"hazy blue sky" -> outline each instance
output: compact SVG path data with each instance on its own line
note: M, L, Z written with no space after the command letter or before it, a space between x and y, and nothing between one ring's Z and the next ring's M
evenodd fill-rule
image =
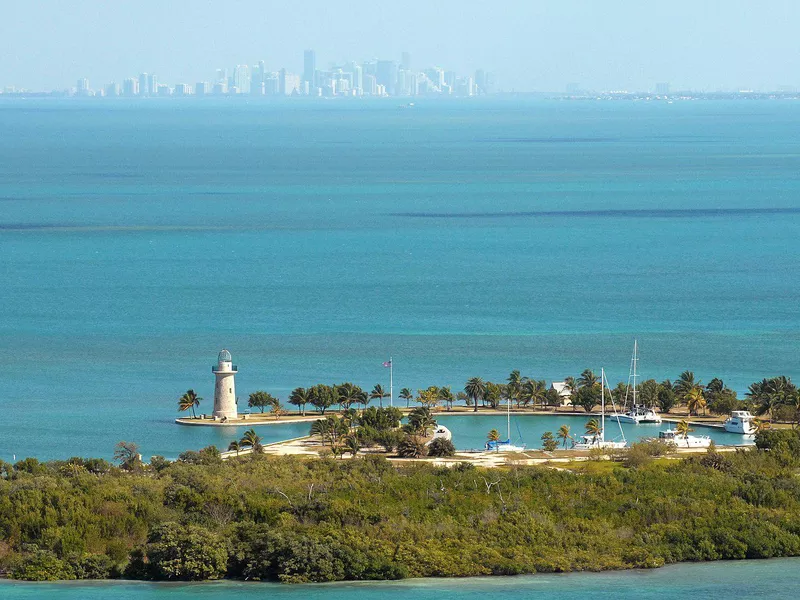
M92 88L142 72L155 72L164 83L209 81L217 68L264 61L276 71L281 65L298 74L302 69L302 50L316 48L319 66L348 59L399 58L402 51L410 51L414 68L435 64L461 72L482 68L496 72L499 87L505 89L559 91L570 81L595 89L651 89L658 81L669 81L674 88L714 89L773 89L780 85L800 86L800 0L445 0L344 0L1 0L0 5L0 84L39 89L73 86L77 77L88 76Z

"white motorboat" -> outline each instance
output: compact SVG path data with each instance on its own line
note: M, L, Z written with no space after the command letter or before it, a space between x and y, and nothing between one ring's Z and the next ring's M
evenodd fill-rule
M630 423L634 424L645 423L662 423L661 416L652 408L641 404L637 404L637 389L636 385L638 357L638 343L635 339L628 382L628 390L632 390L632 397L631 408L627 412L620 414L615 413L609 417L621 423ZM623 405L627 404L627 390L624 404Z
M627 443L620 423L620 432L621 440L605 440L605 391L607 383L605 378L604 369L601 369L601 421L599 434L589 434L580 436L580 441L576 441L571 448L577 450L591 450L596 448L603 449L618 449L626 447ZM609 389L609 394L616 414L613 399Z
M697 436L689 434L681 434L676 430L669 429L659 432L659 440L675 444L679 448L707 448L711 445L712 441L709 436Z
M428 443L428 444L435 439L443 439L448 441L452 441L452 434L450 430L446 427L442 425L437 425L433 433L432 438Z
M746 435L752 435L756 432L757 428L754 422L755 418L749 411L732 411L731 415L724 423L724 429L728 432Z

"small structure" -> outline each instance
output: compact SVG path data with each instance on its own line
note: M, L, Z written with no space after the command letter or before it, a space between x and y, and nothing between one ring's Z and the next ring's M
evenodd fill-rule
M237 418L237 407L234 377L238 370L237 366L232 364L232 358L230 352L224 349L218 354L218 362L216 366L212 366L212 371L216 377L213 416L215 420L222 419L228 420Z
M557 382L551 382L551 389L556 391L561 399L561 406L571 406L572 395L570 390L565 381Z

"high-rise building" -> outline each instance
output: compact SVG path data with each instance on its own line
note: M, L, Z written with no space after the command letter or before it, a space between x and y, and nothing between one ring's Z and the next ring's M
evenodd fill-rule
M245 94L250 94L251 84L250 69L248 65L237 65L234 70L233 79L233 84L237 89L238 93Z
M122 94L125 96L136 96L139 92L138 81L133 78L129 78L124 80L122 87Z
M252 72L250 93L253 95L264 95L264 89L265 67L265 63L263 60L258 62L258 64L253 67Z
M401 67L403 70L410 71L411 69L411 58L410 53L406 52L402 52L401 59Z
M355 94L359 96L363 94L363 70L361 66L355 65L353 69L353 86Z
M89 95L89 84L87 78L82 78L77 80L76 87L76 95L81 96L85 96Z
M377 84L384 86L386 94L390 95L394 95L397 81L397 66L394 61L386 60L378 60L376 67L376 76Z
M174 90L174 95L179 96L183 96L192 94L192 87L190 84L180 83L176 83Z
M314 50L304 50L304 64L303 81L308 81L311 88L318 87L318 83L316 80L316 55Z
M156 74L150 74L147 79L148 83L148 90L151 95L156 95L158 88L158 82Z
M139 90L139 94L143 96L147 96L152 93L149 87L149 78L147 73L143 73L139 75L138 82Z
M227 69L216 69L216 76L215 83L225 83L227 87L228 80Z
M223 95L227 94L227 82L225 81L215 83L212 89L212 93L215 95Z
M195 95L202 96L206 95L210 93L211 87L208 82L197 82L195 85Z
M105 96L120 96L120 88L119 84L111 83L106 86L105 91Z
M670 84L666 82L661 82L656 84L656 94L660 96L666 96L670 94Z

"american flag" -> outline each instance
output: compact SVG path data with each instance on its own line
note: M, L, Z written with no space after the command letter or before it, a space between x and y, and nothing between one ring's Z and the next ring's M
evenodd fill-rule
M392 366L392 362L391 360L389 361L383 362L383 367L385 367L387 368Z

